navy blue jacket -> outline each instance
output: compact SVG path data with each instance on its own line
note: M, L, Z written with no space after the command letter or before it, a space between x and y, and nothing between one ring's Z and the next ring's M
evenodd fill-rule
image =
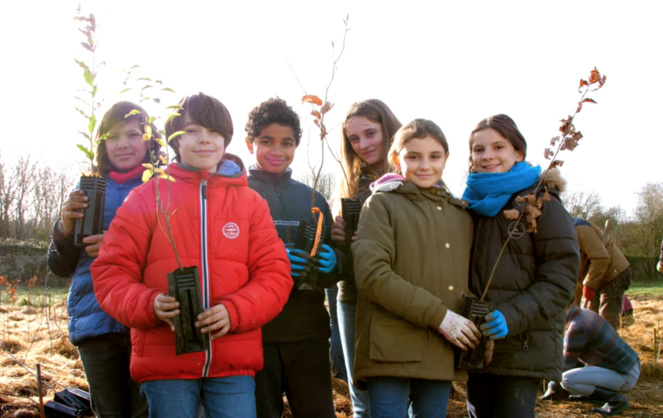
M88 256L84 249L75 248L73 234L62 242L56 242L52 239L49 247L47 259L49 267L53 273L61 277L73 277L69 292L67 307L69 318L68 324L70 340L75 346L86 339L110 333L128 333L129 329L104 312L95 298L90 268L94 259ZM132 189L142 184L140 176L121 184L104 175L107 181L103 226L104 230L108 229L111 222L115 216L116 212Z
M325 295L324 288L335 284L338 279L335 275L328 275L318 273L318 286L313 290L298 290L294 287L282 312L273 320L263 327L263 342L268 343L295 342L318 338L329 338L330 334L329 316L324 304ZM274 174L258 169L254 166L249 169L248 183L250 188L259 193L267 202L279 236L285 242L293 242L295 237L288 237L288 231L296 231L300 221L313 221L311 210L312 188L291 178L292 172L289 168L282 174ZM333 219L327 201L319 192L315 193L315 207L319 208L324 216L325 231L324 243L329 243ZM339 263L335 271L340 271L343 256L340 251L335 250Z

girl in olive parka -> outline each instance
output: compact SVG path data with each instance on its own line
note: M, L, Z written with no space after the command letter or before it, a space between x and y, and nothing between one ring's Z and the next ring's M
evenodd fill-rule
M389 174L372 184L373 195L364 204L359 222L358 239L352 246L355 276L358 292L356 335L355 385L368 389L372 417L405 416L409 397L415 416L445 417L451 380L465 380L465 372L455 372L453 346L475 348L480 334L472 322L456 314L462 308L463 297L469 293L467 283L472 232L472 221L460 200L454 199L439 181L448 156L448 145L442 131L432 121L416 120L404 126L396 134L390 155L399 174Z

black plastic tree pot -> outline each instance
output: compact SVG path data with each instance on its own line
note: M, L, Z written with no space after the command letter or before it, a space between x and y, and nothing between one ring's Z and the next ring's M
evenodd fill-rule
M458 349L457 364L457 368L468 371L479 371L483 369L485 361L485 349L488 338L482 335L479 345L473 349L470 349L466 351ZM485 317L490 311L490 306L489 302L477 300L479 299L465 297L463 309L461 315L466 318L471 320L478 328L485 321Z
M70 387L59 392L55 393L53 401L62 405L65 405L78 411L78 412L75 416L88 416L93 414L91 404L90 393L74 387ZM49 416L60 416L56 414L49 414Z
M87 246L82 240L87 237L93 235L101 234L103 230L103 221L105 205L106 185L106 179L99 177L88 177L82 176L80 179L79 188L88 198L87 207L83 211L84 217L76 220L75 226L74 245L81 248Z
M176 349L176 355L187 353L206 351L209 344L209 334L202 334L199 328L195 327L196 318L203 310L203 306L201 300L201 296L198 270L196 266L190 267L179 268L168 274L169 295L175 297L180 304L180 314L172 319L175 327Z
M319 245L314 257L310 255L315 243L317 224L313 222L300 222L294 244L294 248L301 250L307 254L301 254L307 261L303 270L298 270L299 280L296 285L298 290L313 290L317 283L318 268L317 263L319 259L318 254L320 249ZM321 237L325 235L324 226L321 232Z
M346 253L350 253L350 247L352 243L352 238L357 230L362 205L360 200L355 198L341 198L341 214L346 224L345 234L346 246Z

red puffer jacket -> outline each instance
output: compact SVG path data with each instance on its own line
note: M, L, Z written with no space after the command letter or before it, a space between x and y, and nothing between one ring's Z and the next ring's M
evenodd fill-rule
M224 303L231 320L230 333L212 341L207 352L192 353L176 356L175 337L167 324L157 319L153 308L156 295L168 292L167 274L178 267L173 250L166 236L165 221L160 213L157 219L155 179L133 190L120 209L105 236L99 256L91 267L96 297L104 310L131 329L132 354L131 363L131 376L139 382L164 379L192 379L238 375L253 375L263 367L261 327L275 317L285 304L292 286L289 263L283 243L278 237L266 203L257 193L247 187L246 173L242 168L231 176L188 170L173 163L168 170L177 182L158 181L162 204L170 213L170 226L182 266L197 266L200 274L204 308Z

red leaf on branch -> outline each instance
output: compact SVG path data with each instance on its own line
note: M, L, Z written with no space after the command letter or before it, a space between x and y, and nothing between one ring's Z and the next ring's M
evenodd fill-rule
M302 98L302 102L305 103L311 103L315 104L319 106L322 106L322 101L318 96L312 95L307 95Z
M589 98L585 98L582 102L584 103L587 102L596 104L597 102L593 99Z

